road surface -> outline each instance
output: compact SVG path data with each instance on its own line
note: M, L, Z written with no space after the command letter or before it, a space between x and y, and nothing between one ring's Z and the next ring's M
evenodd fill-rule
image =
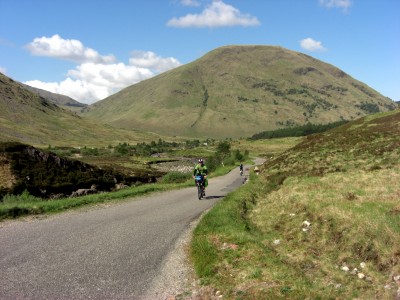
M39 219L27 219L0 223L0 299L142 299L160 271L164 260L174 248L174 244L192 222L229 192L241 185L243 181L237 168L227 175L210 180L206 198L198 201L196 187L154 194L114 204L81 209Z

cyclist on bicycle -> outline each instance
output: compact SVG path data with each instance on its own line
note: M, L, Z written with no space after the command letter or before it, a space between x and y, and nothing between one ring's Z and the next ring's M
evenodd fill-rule
M205 195L205 188L208 184L207 176L208 172L207 168L203 160L204 159L199 159L198 164L195 166L193 174L193 178L195 178L195 176L200 175L204 177L203 183L204 191L204 197Z

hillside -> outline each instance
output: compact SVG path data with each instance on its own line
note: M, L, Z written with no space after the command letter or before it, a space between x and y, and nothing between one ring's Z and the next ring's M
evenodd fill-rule
M88 107L84 115L101 120L106 123L121 128L133 128L170 135L199 136L218 138L233 137L247 137L259 132L309 123L328 123L341 120L352 120L372 113L391 110L397 107L394 102L333 66L306 55L279 47L265 46L225 46L210 52L194 62L187 64L131 86L111 96Z
M67 96L49 92L44 90L33 87L23 84L24 87L34 93L39 95L39 96L44 98L50 102L52 102L63 108L69 109L74 111L78 111L81 109L86 107L88 105L79 102Z
M56 145L79 146L103 145L106 146L111 143L126 142L142 142L151 138L156 139L160 136L153 134L147 134L135 131L128 131L120 130L99 124L94 120L87 120L69 110L60 107L54 103L47 100L41 96L26 89L25 86L0 73L0 141L16 141L33 145Z
M308 136L300 143L275 158L269 158L260 170L260 176L253 175L252 180L237 193L219 203L201 222L195 232L192 252L201 281L211 285L228 299L397 299L400 295L400 206L399 202L400 158L400 110L370 115L324 133Z
M129 185L137 183L147 183L155 181L154 172L142 172L134 175L124 172L120 172L111 167L100 167L75 160L61 157L52 152L40 150L34 147L14 142L0 142L0 199L6 194L20 194L26 191L30 194L41 198L68 197L74 192L80 189L90 189L93 184L97 187L90 192L108 191L115 190L116 184L121 184Z

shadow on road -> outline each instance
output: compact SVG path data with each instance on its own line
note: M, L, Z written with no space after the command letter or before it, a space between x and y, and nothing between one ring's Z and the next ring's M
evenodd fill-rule
M222 198L225 196L206 196L206 197L202 199L203 201L203 199L206 200L210 200Z

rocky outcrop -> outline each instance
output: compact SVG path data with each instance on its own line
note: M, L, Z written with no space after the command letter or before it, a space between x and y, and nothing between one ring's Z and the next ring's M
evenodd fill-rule
M94 194L98 192L97 187L96 185L92 185L90 189L78 189L78 190L73 192L70 196L70 198L75 197L83 196L85 195Z
M12 177L12 185L1 187L0 191L3 196L5 193L20 194L26 190L32 195L43 198L55 199L71 195L73 197L90 194L103 191L109 191L128 186L133 184L155 182L156 180L151 174L142 174L139 176L130 176L118 172L110 168L101 168L75 160L60 157L54 153L40 150L34 147L18 143L13 142L11 143L0 143L0 156L4 158L2 161L7 162L8 166L4 166L0 169L10 169L9 177Z

